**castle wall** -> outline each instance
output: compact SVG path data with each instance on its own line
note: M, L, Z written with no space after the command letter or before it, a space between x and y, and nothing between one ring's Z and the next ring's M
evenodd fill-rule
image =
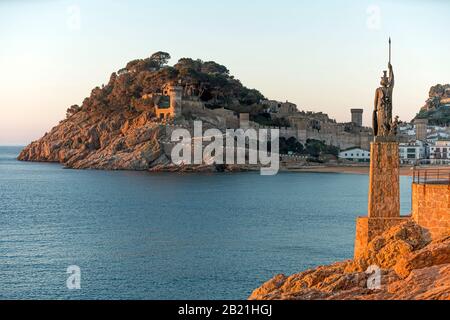
M181 101L183 102L181 103L183 111L186 109L191 111L195 111L199 109L202 110L206 109L205 108L204 103L200 101L192 100L188 100L186 99Z
M241 129L249 129L250 127L250 117L249 113L240 113L239 118L239 125Z
M225 109L226 108L220 108L222 109L218 109L212 110L213 113L217 115L221 118L223 119L223 127L227 128L228 129L234 129L239 128L239 118L233 111Z
M450 185L417 184L413 184L412 189L412 216L414 221L429 231L433 239L437 239L450 234Z
M300 142L305 143L307 139L313 139L323 141L327 144L332 145L338 147L343 150L348 149L354 147L359 147L366 150L370 150L370 145L371 137L369 134L364 132L360 133L349 133L344 131L334 130L323 130L319 131L310 129L298 131L302 133L298 137Z
M297 129L296 137L299 142L305 144L308 139L313 139L323 141L327 144L335 146L344 149L355 147L359 147L366 150L370 150L370 143L373 139L371 130L367 128L356 128L358 129L351 132L346 131L346 124L331 122L326 115L314 114L314 118L304 115L292 115L287 117L291 125L291 127ZM320 130L313 128L312 122L315 121L320 125Z

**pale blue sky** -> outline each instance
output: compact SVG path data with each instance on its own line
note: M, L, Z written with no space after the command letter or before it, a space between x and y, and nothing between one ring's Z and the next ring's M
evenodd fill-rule
M350 121L350 108L362 107L366 110L365 123L369 125L375 90L388 59L387 38L393 37L393 63L397 78L393 113L399 114L402 120L410 120L425 102L430 86L439 83L450 83L450 44L448 40L450 1L301 1L297 0L259 1L209 1L203 0L179 1L0 1L0 144L25 144L41 136L65 116L65 111L71 104L80 104L93 87L107 82L111 73L119 69L132 59L148 57L151 53L161 50L170 52L173 64L182 56L216 61L227 66L246 86L258 89L269 98L293 101L303 110L323 111L339 121ZM377 9L380 13L378 24L376 16Z

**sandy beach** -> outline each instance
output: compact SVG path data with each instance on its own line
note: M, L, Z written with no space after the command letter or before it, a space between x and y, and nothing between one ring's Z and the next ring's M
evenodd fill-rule
M286 170L293 172L301 172L322 173L333 173L352 174L356 174L369 175L370 166L314 166L316 167L292 168ZM400 175L405 176L412 176L413 170L412 166L405 166L400 168Z

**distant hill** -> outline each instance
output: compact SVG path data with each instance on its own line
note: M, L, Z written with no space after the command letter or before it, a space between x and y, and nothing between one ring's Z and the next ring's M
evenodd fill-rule
M430 124L435 125L450 125L450 84L443 85L439 84L438 85L431 87L428 99L415 119L428 119Z

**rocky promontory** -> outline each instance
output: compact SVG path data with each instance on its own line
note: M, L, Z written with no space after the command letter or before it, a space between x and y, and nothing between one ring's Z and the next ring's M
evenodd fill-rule
M202 120L206 126L217 127L223 119L214 110L219 108L232 112L250 112L263 97L257 90L252 90L245 87L231 75L226 67L211 61L207 62L185 58L180 59L174 66L167 65L170 55L159 51L149 58L135 60L128 63L126 67L112 74L108 84L93 89L90 96L80 105L74 105L67 109L67 117L42 137L24 148L17 159L24 161L53 162L60 163L69 168L82 169L126 170L156 170L181 171L224 170L228 168L217 168L213 166L206 166L191 168L180 167L176 168L171 166L170 156L162 143L170 140L165 126L174 124L167 121L163 123L155 116L155 105L144 98L161 93L163 87L168 84L175 84L183 89L183 94L195 98L196 105L201 107L187 109L186 113L178 115L180 124L189 127L194 120Z
M363 257L357 260L344 261L328 266L323 266L290 276L278 275L254 291L249 299L254 300L450 300L450 235L437 240L431 241L427 232L414 222L407 222L399 226L395 227L371 241ZM370 276L367 271L372 266L376 266L380 269L381 282L379 287L369 289L368 282Z
M443 85L439 84L430 88L429 96L425 104L417 115L415 119L427 119L431 125L444 126L448 126L450 123L450 84Z
M19 156L19 160L28 161L53 162L61 163L70 168L83 169L89 168L94 169L117 169L144 170L157 163L169 163L165 156L158 141L160 134L159 126L151 120L151 115L147 113L136 115L126 112L115 111L107 116L88 112L80 112L63 121L40 139L26 147Z

